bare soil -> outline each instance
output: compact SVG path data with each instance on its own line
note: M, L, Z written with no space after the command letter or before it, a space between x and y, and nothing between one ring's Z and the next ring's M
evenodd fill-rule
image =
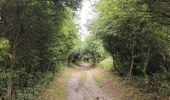
M117 84L117 80L112 79L113 75L109 73L105 73L105 71L101 70L100 71L98 67L96 68L91 68L89 64L83 64L78 67L79 68L73 69L69 68L67 69L59 75L56 75L55 79L50 83L49 87L45 89L42 93L36 100L134 100L127 97L124 89L120 88L124 86L120 85L120 87L118 82Z
M77 70L72 76L69 82L68 87L68 96L67 100L113 100L113 98L107 95L96 83L96 82L93 77L91 72L92 68L90 68L88 64L84 64L80 66ZM87 76L85 81L80 87L79 83L80 77L82 73L83 73L86 72ZM120 100L119 98L118 100Z

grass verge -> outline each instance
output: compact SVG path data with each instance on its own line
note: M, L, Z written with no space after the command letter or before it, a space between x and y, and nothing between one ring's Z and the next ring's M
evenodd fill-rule
M75 68L66 68L64 71L59 73L55 76L53 81L51 81L51 83L49 85L41 94L36 100L66 100L67 94L67 86L70 78L72 74L75 70Z
M135 98L136 99L131 98L131 94L129 94L129 90L125 85L121 79L122 78L116 77L118 76L113 76L113 74L109 71L103 70L103 69L99 67L97 68L96 68L92 70L92 74L98 86L100 86L105 93L114 98L114 100L138 100Z

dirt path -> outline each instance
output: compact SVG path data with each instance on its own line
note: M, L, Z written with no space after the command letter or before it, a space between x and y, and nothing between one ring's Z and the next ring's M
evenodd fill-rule
M125 88L121 89L124 85L119 84L121 83L116 83L119 81L116 79L114 79L111 73L108 73L101 69L97 67L95 68L90 68L88 64L84 64L80 66L82 67L74 68L70 68L64 69L66 70L62 72L57 74L54 78L54 80L50 82L49 86L46 88L36 100L139 100L137 99L132 99L127 97L125 92Z
M68 90L69 94L68 96L68 100L84 100L83 94L81 90L80 92L79 86L79 82L80 74L82 73L79 72L77 72L72 75L74 76L72 76L68 86Z
M106 95L103 91L96 83L92 75L90 70L91 70L88 65L82 65L82 67L78 68L77 72L74 73L71 78L69 82L68 89L68 96L67 100L113 100L112 98ZM84 73L86 73L86 79L81 86L79 83L81 79L80 78L80 77L82 73L86 72Z

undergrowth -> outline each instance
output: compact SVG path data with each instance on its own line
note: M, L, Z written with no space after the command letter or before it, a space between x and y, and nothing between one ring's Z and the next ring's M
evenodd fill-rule
M113 64L113 60L112 57L109 57L105 59L99 63L99 66L105 70L109 70L107 71L112 70L113 66L112 68Z
M140 75L138 76L134 76L128 77L130 76L124 76L120 77L119 75L113 73L115 73L112 69L113 63L112 65L113 60L109 57L99 63L100 68L101 68L108 71L112 72L115 77L119 77L117 78L121 80L119 81L124 84L126 86L130 96L139 100L170 100L170 71L165 73L165 72L160 73L156 73L151 76L144 76ZM96 81L100 83L100 80L96 78Z

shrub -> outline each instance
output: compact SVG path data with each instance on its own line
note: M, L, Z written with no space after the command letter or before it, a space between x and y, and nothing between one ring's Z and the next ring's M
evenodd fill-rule
M99 63L99 66L105 70L112 70L113 66L113 61L112 57L109 57L105 59Z

